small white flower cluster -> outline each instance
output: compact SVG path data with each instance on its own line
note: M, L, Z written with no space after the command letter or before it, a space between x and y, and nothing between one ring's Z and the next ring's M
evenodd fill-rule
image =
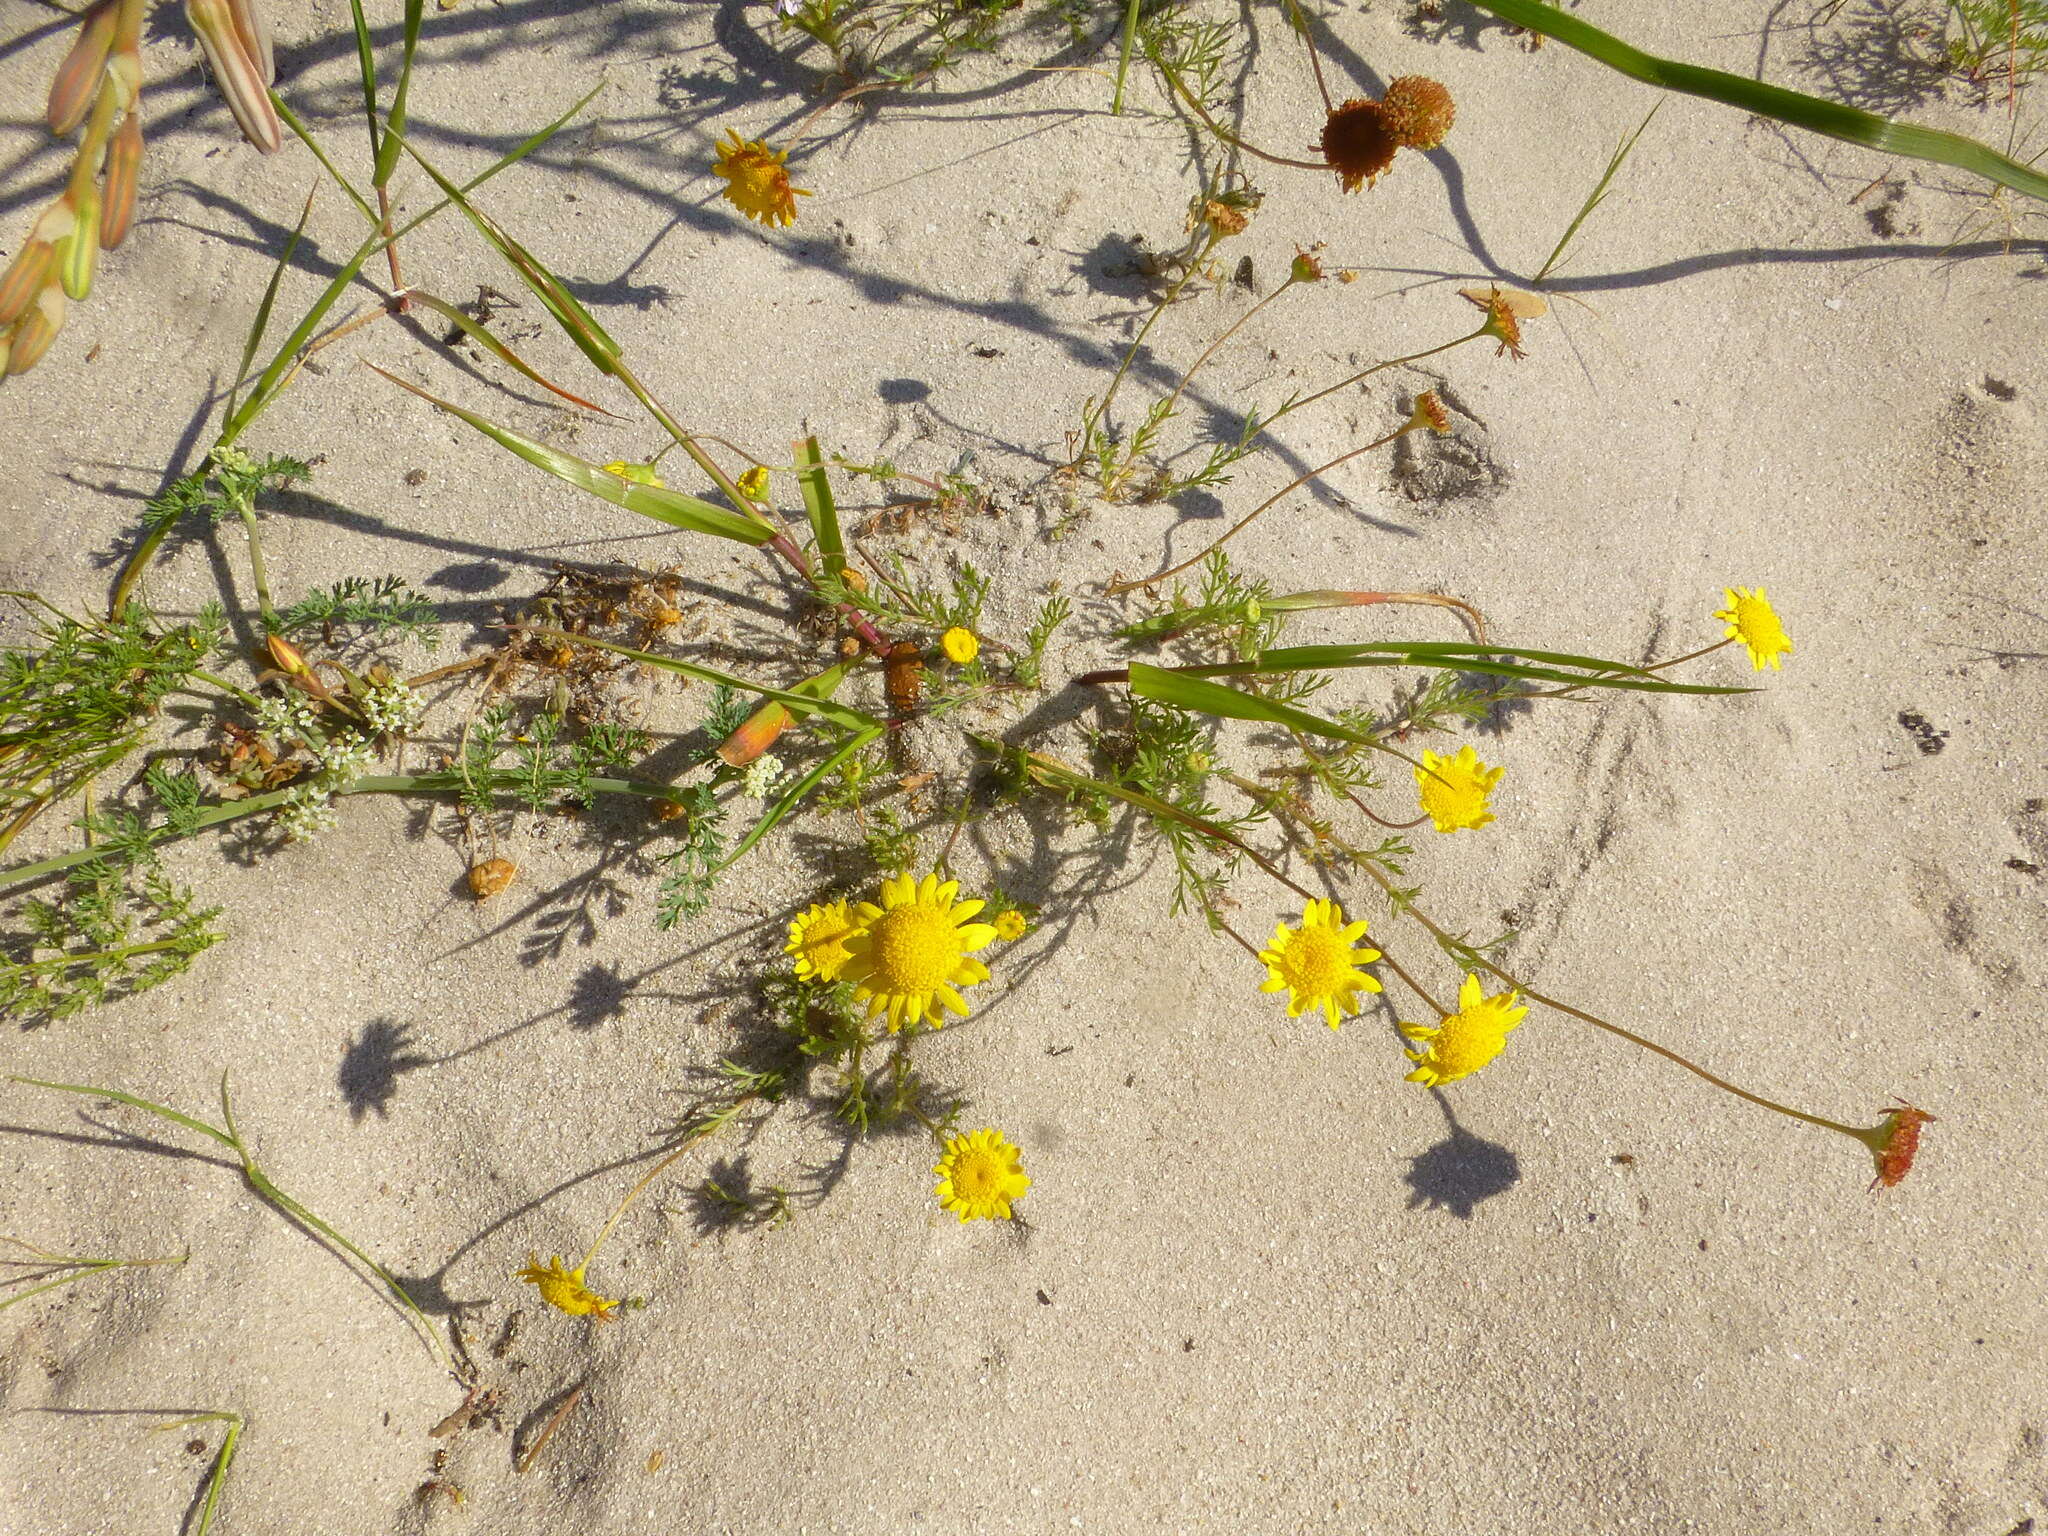
M361 704L365 720L375 734L406 735L419 725L426 711L426 700L401 681L371 682Z
M766 799L783 775L783 764L775 754L768 753L755 760L745 771L741 780L741 790L744 795L756 799Z
M317 782L328 790L340 789L360 778L374 765L376 755L370 743L354 731L340 731L333 734L320 754L320 767Z
M316 711L310 699L296 690L289 690L281 696L264 695L253 710L258 730L282 746L292 741L314 741L318 739L315 733Z
M316 783L299 785L288 792L279 814L278 825L288 842L308 842L336 824L337 814L329 791Z

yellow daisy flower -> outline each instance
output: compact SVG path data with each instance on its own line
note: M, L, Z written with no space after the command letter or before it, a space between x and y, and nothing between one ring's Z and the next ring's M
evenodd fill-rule
M731 144L720 142L714 171L729 183L721 194L748 218L770 225L787 226L796 220L796 196L811 195L807 189L792 188L786 168L787 151L772 150L762 141L742 140L736 130L729 130Z
M1270 947L1257 956L1268 966L1268 979L1260 985L1263 992L1290 991L1288 1017L1298 1017L1308 1008L1321 1007L1332 1030L1341 1026L1340 1013L1358 1013L1360 991L1380 992L1381 983L1359 967L1382 957L1377 950L1353 948L1356 941L1368 931L1367 921L1346 924L1340 903L1327 900L1308 900L1299 930L1277 925Z
M1006 942L1012 942L1022 937L1029 929L1029 923L1021 911L1011 909L1003 912L994 918L993 924L997 937Z
M1021 1168L1021 1150L991 1127L970 1134L952 1137L945 1144L945 1152L933 1171L940 1177L935 1192L943 1208L956 1213L962 1223L975 1219L1012 1219L1011 1202L1022 1197L1032 1184Z
M536 1285L544 1302L565 1314L580 1316L592 1316L600 1322L608 1321L620 1302L596 1295L583 1283L584 1265L579 1265L573 1270L565 1270L559 1257L551 1255L548 1265L542 1266L536 1255L530 1254L530 1266L517 1272L515 1278Z
M1423 752L1422 765L1415 770L1421 807L1440 833L1479 828L1495 819L1487 807L1487 797L1506 772L1504 767L1490 768L1479 759L1469 743L1454 757L1446 758L1432 751Z
M1754 670L1780 670L1780 657L1791 652L1793 647L1762 587L1753 589L1723 588L1727 607L1713 616L1726 622L1725 636L1738 639L1747 650Z
M852 910L858 929L843 941L849 957L842 974L856 984L855 1001L868 1003L870 1018L886 1013L890 1032L897 1032L905 1021L928 1020L934 1029L945 1022L941 1006L963 1016L970 1010L957 989L989 979L989 967L970 956L997 938L995 926L970 921L986 904L978 900L955 902L959 883L903 873L883 882L880 905L864 902Z
M800 979L829 983L838 978L849 959L845 941L859 929L846 900L813 905L790 922L785 953L794 956L794 971Z
M1487 998L1477 975L1469 972L1458 995L1460 1013L1445 1018L1434 1028L1401 1022L1400 1031L1410 1039L1429 1042L1424 1051L1408 1050L1405 1054L1419 1065L1405 1079L1434 1087L1464 1078L1493 1060L1504 1048L1507 1034L1517 1027L1529 1011L1513 990Z
M981 647L978 637L971 631L963 627L956 626L949 629L942 635L940 643L944 652L954 663L964 666L975 660Z

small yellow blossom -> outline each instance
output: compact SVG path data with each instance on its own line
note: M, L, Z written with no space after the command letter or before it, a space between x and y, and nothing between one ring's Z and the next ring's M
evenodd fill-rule
M946 1142L944 1155L934 1169L939 1178L935 1193L943 1208L956 1213L962 1223L977 1219L1012 1218L1011 1203L1026 1194L1032 1181L1023 1173L1020 1149L991 1127L970 1134L953 1137Z
M1029 924L1021 911L1009 909L996 916L992 925L995 929L998 938L1006 942L1012 942L1024 936L1029 930Z
M1455 757L1447 758L1432 751L1424 751L1421 765L1415 769L1421 809L1430 817L1437 831L1447 833L1462 829L1478 829L1495 819L1487 807L1488 795L1504 775L1505 767L1488 768L1467 743Z
M719 143L715 173L728 181L722 195L748 218L770 225L787 226L796 220L796 196L811 195L808 189L792 188L786 167L787 151L772 150L762 141L742 140L736 130L729 130L731 143Z
M1382 957L1377 950L1353 948L1356 941L1366 933L1369 925L1363 920L1346 925L1341 905L1329 900L1308 900L1299 930L1277 925L1270 947L1258 955L1270 972L1261 992L1289 991L1288 1017L1299 1017L1306 1009L1321 1007L1331 1030L1340 1027L1342 1014L1358 1013L1360 991L1379 992L1382 984L1360 967Z
M1431 1028L1402 1022L1400 1031L1410 1039L1429 1042L1424 1051L1408 1050L1405 1054L1419 1065L1405 1079L1433 1088L1469 1076L1499 1055L1504 1048L1507 1034L1517 1027L1529 1011L1514 990L1486 998L1477 974L1468 973L1458 996L1460 1011Z
M846 900L840 900L826 904L815 904L790 922L786 953L794 956L794 971L800 979L829 983L838 978L849 958L844 942L859 929Z
M607 472L632 482L662 488L665 484L653 464L624 461L613 461L602 466Z
M842 975L856 984L855 1001L868 1004L870 1018L886 1014L889 1032L897 1032L905 1021L927 1020L934 1029L944 1025L942 1007L963 1016L970 1011L958 988L988 980L990 969L971 955L997 938L995 926L971 921L986 905L981 900L955 901L959 882L902 873L883 882L880 904L862 903L852 910L858 929L843 941L849 957Z
M745 497L757 502L765 500L768 492L770 479L769 472L764 466L754 466L743 472L736 481L736 487Z
M1723 588L1727 607L1713 616L1726 622L1725 636L1740 641L1747 650L1754 670L1780 670L1780 657L1791 652L1793 647L1762 587L1753 589Z
M545 1303L566 1314L577 1316L592 1316L600 1322L607 1321L620 1303L597 1295L583 1283L584 1266L580 1264L573 1270L565 1270L559 1257L551 1255L548 1265L542 1266L537 1256L530 1254L529 1267L516 1272L516 1278L535 1285Z
M955 664L964 666L974 661L980 650L980 641L973 632L963 627L953 626L942 635L940 644L943 651Z

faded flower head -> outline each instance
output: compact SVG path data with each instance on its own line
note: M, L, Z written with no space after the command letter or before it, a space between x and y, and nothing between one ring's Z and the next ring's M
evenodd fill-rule
M1214 195L1204 193L1191 200L1186 228L1191 232L1205 226L1219 239L1242 234L1262 199L1260 194L1245 189Z
M1513 990L1487 998L1476 974L1467 973L1458 998L1460 1013L1446 1017L1434 1028L1404 1023L1398 1027L1407 1038L1428 1043L1423 1051L1409 1050L1404 1053L1418 1065L1405 1078L1432 1088L1461 1079L1480 1069L1503 1051L1507 1034L1518 1026L1529 1010L1519 1003L1519 993Z
M1005 942L1013 942L1027 934L1030 925L1022 912L1013 908L1004 911L995 917L992 924L999 939Z
M1455 757L1444 757L1432 751L1423 752L1421 765L1414 770L1421 809L1430 817L1436 830L1445 833L1482 827L1495 819L1488 807L1488 796L1504 775L1505 767L1488 767L1477 756L1472 746L1466 743Z
M1390 81L1379 103L1381 118L1386 130L1398 145L1420 151L1433 149L1443 142L1455 119L1455 105L1447 88L1433 79L1417 75L1398 77Z
M574 1270L564 1270L560 1257L552 1256L546 1266L542 1266L536 1255L530 1255L530 1265L517 1272L515 1277L536 1286L546 1304L568 1315L593 1317L600 1322L608 1321L620 1302L598 1296L584 1284L584 1266L579 1264Z
M1879 1124L1861 1135L1871 1149L1876 1163L1876 1173L1870 1188L1893 1187L1902 1181L1911 1169L1918 1150L1922 1125L1934 1122L1936 1117L1900 1100L1900 1108L1885 1110Z
M357 732L344 730L335 732L320 751L319 781L324 788L337 789L353 782L364 775L375 763L374 747Z
M1318 145L1326 163L1339 174L1344 193L1372 183L1390 168L1400 144L1386 126L1379 103L1356 97L1329 112Z
M956 901L958 882L901 873L883 882L880 904L862 903L852 910L859 929L843 941L849 957L842 974L856 985L855 1001L868 1004L870 1017L886 1015L889 1032L897 1032L904 1022L928 1021L934 1029L943 1026L945 1008L963 1017L970 1011L958 988L988 980L990 969L971 955L997 938L993 925L971 921L986 905L980 900Z
M289 689L281 695L263 695L252 710L257 730L282 746L294 741L303 741L315 738L317 710L307 696L295 689Z
M728 130L732 142L719 144L715 173L727 181L723 196L748 218L770 225L787 226L796 220L796 196L811 195L808 190L792 187L786 167L787 151L772 150L762 141L741 139L736 130Z
M1435 393L1431 391L1423 391L1416 396L1411 411L1410 428L1424 427L1436 434L1447 434L1450 430L1450 423L1447 411Z
M785 953L794 957L793 968L799 979L828 983L837 980L849 957L844 942L859 928L846 900L813 905L791 921Z
M1793 651L1793 647L1762 587L1753 589L1723 588L1727 607L1713 616L1726 622L1726 638L1739 640L1748 653L1754 670L1780 670L1780 657Z
M396 679L371 682L361 702L365 721L376 734L407 735L419 725L426 711L426 701L420 694Z
M1269 970L1261 992L1289 992L1288 1016L1297 1017L1310 1008L1321 1008L1331 1029L1339 1028L1343 1015L1359 1012L1361 992L1380 992L1380 982L1360 967L1382 957L1377 950L1353 947L1369 928L1365 920L1346 924L1341 904L1328 900L1308 900L1299 929L1277 925L1269 947L1257 955Z
M945 1144L944 1154L934 1169L939 1179L935 1192L943 1208L956 1213L962 1223L978 1219L1012 1218L1011 1203L1026 1194L1032 1181L1023 1173L1020 1149L991 1127L950 1138Z

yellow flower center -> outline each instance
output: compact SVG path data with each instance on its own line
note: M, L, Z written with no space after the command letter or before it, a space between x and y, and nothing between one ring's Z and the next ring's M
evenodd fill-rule
M1320 997L1336 994L1346 986L1351 968L1351 949L1336 929L1318 924L1306 926L1292 937L1276 965L1288 986L1299 996Z
M1505 1044L1505 1037L1490 1014L1483 1018L1462 1013L1445 1021L1432 1044L1431 1055L1437 1071L1446 1078L1459 1077L1475 1072L1499 1055Z
M997 1194L1005 1169L997 1158L982 1149L971 1149L957 1155L949 1172L955 1196L971 1203L985 1200Z
M1747 596L1737 597L1734 607L1734 622L1741 640L1750 647L1768 651L1786 648L1787 639L1779 621L1767 600Z
M867 984L876 993L915 996L928 994L948 982L964 953L957 929L948 912L922 903L894 908L874 923L871 934L872 976Z

